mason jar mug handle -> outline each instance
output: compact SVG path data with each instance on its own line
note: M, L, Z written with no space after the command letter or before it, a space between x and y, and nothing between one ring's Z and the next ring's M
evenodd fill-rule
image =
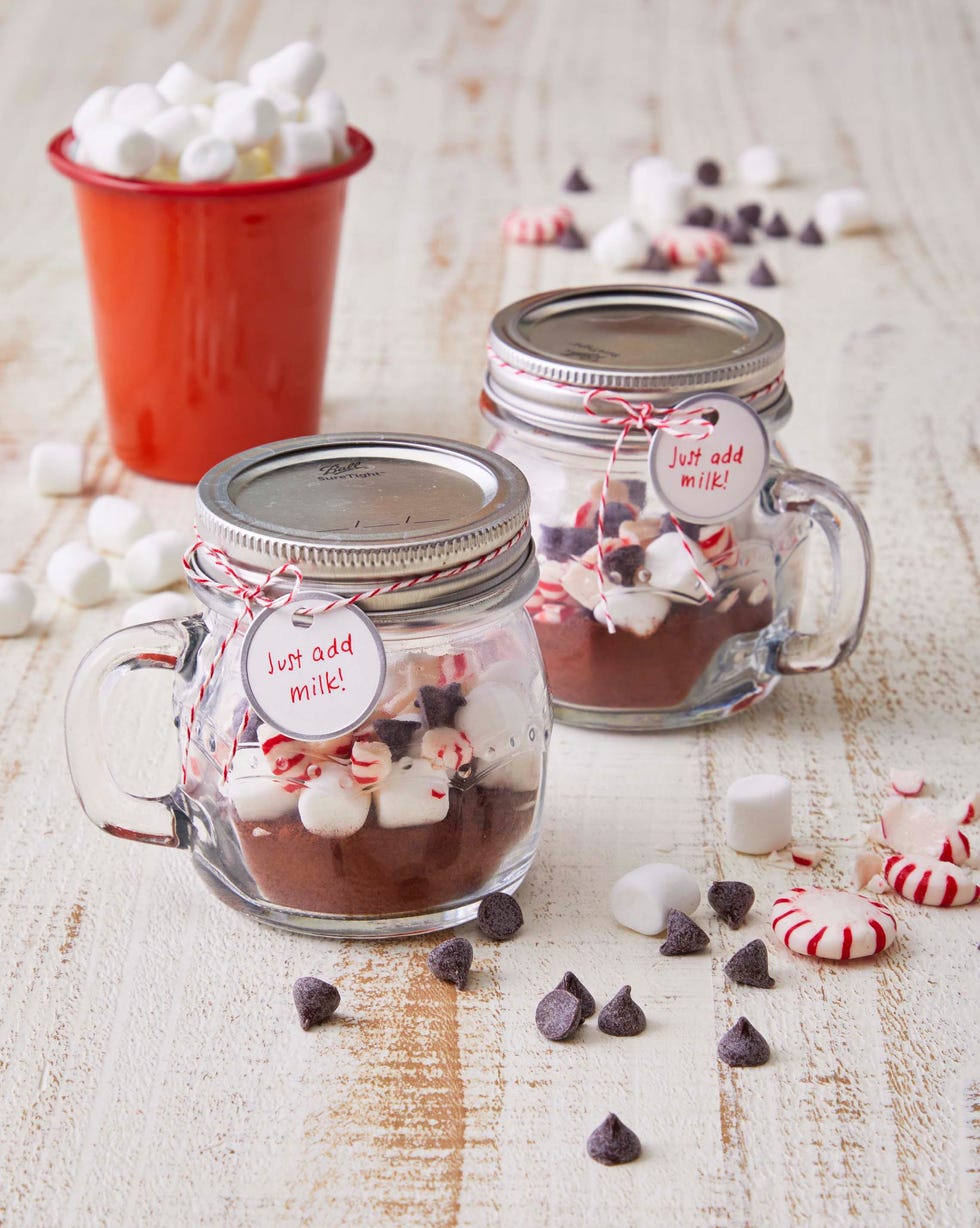
M189 650L199 642L204 620L197 615L179 620L164 620L121 629L103 640L81 660L70 686L66 702L66 748L70 773L77 795L89 819L103 830L115 836L168 847L185 846L180 820L184 816L174 794L146 798L122 788L112 773L104 721L104 698L109 684L123 674L142 669L160 669L175 671L181 668ZM164 817L167 831L161 832Z
M869 529L862 513L843 491L827 479L801 470L779 468L767 488L767 496L773 513L803 515L822 530L830 551L832 570L832 591L823 626L815 632L790 631L776 651L775 670L784 676L829 670L844 661L857 646L863 630L869 602L873 558Z

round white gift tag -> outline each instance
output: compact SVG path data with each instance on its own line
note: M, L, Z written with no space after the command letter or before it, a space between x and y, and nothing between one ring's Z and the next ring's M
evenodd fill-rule
M693 523L712 524L725 521L743 509L754 499L762 485L769 465L769 440L758 414L742 400L728 394L709 392L688 398L677 405L671 417L677 421L710 413L717 415L717 421L704 439L679 438L663 430L654 432L649 455L649 469L652 484L664 506L679 518ZM696 435L703 433L693 424L685 429Z
M324 614L302 614L303 608L321 606L334 598L321 590L297 593L289 604L258 613L249 629L242 650L241 666L244 690L254 711L266 723L285 735L304 741L325 740L356 728L373 710L384 686L387 655L373 622L355 605L339 607Z

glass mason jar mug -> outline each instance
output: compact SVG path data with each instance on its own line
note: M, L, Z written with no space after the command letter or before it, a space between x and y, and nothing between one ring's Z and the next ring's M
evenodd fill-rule
M97 825L115 835L189 849L196 869L224 902L282 928L338 937L380 937L442 928L473 917L484 893L519 886L535 853L551 715L539 651L524 605L536 589L537 565L528 526L528 487L521 473L506 459L466 445L411 435L335 436L302 438L244 452L213 468L196 492L199 541L188 556L188 574L208 610L201 616L128 628L107 638L84 659L70 689L66 716L69 765L83 807ZM149 667L172 670L175 723L181 750L180 780L169 795L152 799L131 797L113 779L100 713L107 693L121 673ZM168 833L153 834L162 810L168 818Z
M640 730L688 726L729 716L768 695L782 675L830 669L850 655L861 636L869 593L872 548L864 518L843 492L826 479L781 464L769 441L793 408L783 374L784 335L776 319L752 306L703 291L640 286L611 286L550 292L520 301L500 311L491 325L482 409L496 431L490 447L522 468L533 492L532 523L542 575L529 607L545 661L556 717L583 726ZM800 630L800 612L808 582L806 544L815 525L826 535L833 572L832 594L818 632ZM659 432L662 459L654 465L650 443ZM751 463L757 464L753 481L738 487Z

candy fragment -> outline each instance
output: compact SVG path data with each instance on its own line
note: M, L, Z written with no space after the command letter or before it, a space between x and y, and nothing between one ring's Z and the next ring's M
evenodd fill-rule
M639 1137L614 1114L610 1112L604 1120L589 1136L587 1142L587 1151L590 1158L606 1166L613 1166L628 1163L637 1159L642 1151Z
M917 797L923 790L925 783L924 775L919 771L912 769L902 769L892 768L889 773L889 783L894 792L901 797L908 798Z
M503 892L493 892L484 897L480 903L476 919L478 927L484 935L496 941L504 941L514 936L522 926L524 922L523 914L519 904L513 896Z
M907 857L895 855L886 859L883 868L883 875L890 886L902 897L915 903L938 907L955 907L974 903L980 896L980 888L965 871L949 863L922 857Z
M573 220L571 211L562 205L532 209L515 209L505 217L502 228L505 240L520 244L540 245L553 243L571 226Z
M729 257L730 249L727 237L717 230L691 226L677 226L661 231L656 237L655 242L657 247L669 257L674 264L683 265L695 265L703 259L710 259L717 263L723 262Z
M421 747L421 756L433 765L441 767L452 776L468 770L473 758L473 746L465 733L449 727L437 728L426 731L423 737Z
M473 958L472 944L465 938L454 936L437 945L428 955L427 964L434 976L441 980L455 985L461 990L466 988Z
M724 968L725 975L735 983L753 987L771 988L776 984L768 969L768 952L764 942L760 939L755 939L739 950L729 959Z
M0 638L13 638L21 635L29 628L35 605L35 594L30 585L20 577L11 573L0 573Z
M743 1016L720 1038L718 1045L718 1055L720 1060L733 1067L755 1067L767 1063L771 1055L770 1046L760 1032Z
M667 920L667 937L660 947L661 954L668 956L680 956L696 953L706 948L710 941L708 934L682 911L673 908L668 911Z
M811 886L793 888L776 899L772 912L772 929L784 944L795 953L835 960L855 959L881 952L891 945L897 935L897 922L891 911L880 902L857 893L840 889Z
M355 741L352 751L350 769L354 782L363 789L371 789L389 776L392 769L392 755L389 747L382 741L365 741Z
M740 928L755 901L755 890L747 883L731 880L731 881L715 881L707 891L707 902L712 909L727 926L734 931Z
M726 795L726 842L739 852L757 855L771 852L788 844L792 838L792 806L791 785L786 777L774 774L759 774L741 778L732 783Z
M111 573L106 560L83 542L69 542L55 550L48 560L46 571L46 579L49 586L58 596L81 608L97 605L107 599L111 589Z
M535 1022L538 1029L545 1038L554 1041L562 1041L568 1039L577 1031L581 1021L581 1003L575 995L559 986L546 994L537 1005L535 1013Z
M613 886L610 897L610 905L613 916L618 923L639 933L653 935L663 932L668 927L668 912L677 909L689 915L696 910L700 902L700 890L696 881L690 873L681 867L667 862L658 862L639 867L622 876Z
M567 970L559 984L556 988L560 988L574 995L579 1001L581 1009L581 1016L583 1020L592 1016L596 1010L596 1002L594 997L573 972Z
M622 270L636 267L643 263L647 255L649 241L645 230L630 217L622 216L608 223L595 234L590 245L591 254L596 263L611 269Z
M813 868L821 862L825 855L824 851L815 846L809 845L793 845L771 852L767 860L776 864L793 868Z
M293 987L293 998L301 1026L304 1031L327 1021L332 1017L340 1003L340 994L335 986L316 977L302 977L295 981Z
M600 1011L597 1022L599 1030L609 1035L620 1037L629 1037L638 1035L646 1029L646 1017L644 1011L631 997L631 987L625 984Z
M786 164L782 152L770 145L757 145L745 149L737 159L738 175L743 184L754 186L771 187L780 184L786 178Z
M962 824L941 818L925 805L903 797L895 797L885 805L880 820L880 835L874 833L875 838L896 853L962 865L972 861L974 850L970 834L962 830Z
M883 858L877 854L869 853L861 853L855 859L853 870L853 879L854 885L859 891L869 885L874 878L881 875L883 867Z
M29 484L36 494L48 496L73 495L80 493L83 487L85 449L79 444L47 441L35 445L31 451L29 461Z

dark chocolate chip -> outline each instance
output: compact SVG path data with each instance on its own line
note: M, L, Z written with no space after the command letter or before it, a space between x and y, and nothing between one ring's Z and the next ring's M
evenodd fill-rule
M655 245L651 245L648 251L647 256L643 264L639 266L643 271L658 272L667 272L673 267L669 257L664 253Z
M735 953L725 966L724 972L734 983L761 988L771 988L776 984L768 970L768 953L764 942L760 939L755 939Z
M684 219L684 224L690 226L701 228L709 228L713 226L716 216L716 212L710 205L702 204L688 211Z
M579 166L575 166L566 178L562 186L563 190L567 192L586 192L592 190L592 185L584 176Z
M561 562L568 561L585 553L596 544L596 532L594 526L590 528L541 525L536 538L538 550L545 558Z
M583 1020L592 1016L596 1010L596 1002L593 996L574 973L567 971L557 987L571 993L579 1000L581 1009L581 1016Z
M587 1142L587 1152L591 1158L604 1165L611 1166L632 1162L639 1157L641 1149L640 1141L637 1135L614 1114L610 1113L604 1120L589 1136Z
M750 273L748 280L751 285L765 287L773 286L777 284L775 277L765 260L761 258Z
M752 227L759 227L762 216L762 206L758 203L754 202L750 202L737 207L736 212L737 216L747 224Z
M460 683L454 682L444 687L425 685L420 687L415 704L422 716L426 729L452 727L458 709L466 704Z
M743 219L737 219L731 227L728 233L728 237L733 244L740 245L749 245L753 243L752 229Z
M293 983L293 998L302 1028L306 1030L329 1020L336 1010L340 1001L340 994L336 987L316 977L301 977Z
M699 261L694 281L699 284L720 284L722 279L716 263L710 259L706 258Z
M740 927L755 901L755 892L749 884L739 881L715 881L707 891L707 900L713 911L734 931Z
M489 938L500 941L511 938L522 927L524 920L520 906L513 896L503 892L493 892L483 898L479 906L477 917L477 924L482 933Z
M784 238L789 236L790 232L785 220L780 212L776 212L765 227L765 234L771 238Z
M597 1022L599 1030L612 1036L625 1037L638 1035L644 1031L646 1026L646 1017L644 1012L632 999L630 986L625 984L600 1011Z
M799 242L805 245L822 245L824 242L824 237L814 220L810 219L798 236Z
M721 180L721 166L716 160L708 158L700 161L696 166L695 173L698 182L706 186L717 186Z
M740 1017L733 1026L723 1035L718 1044L718 1055L721 1060L732 1067L747 1067L764 1065L771 1056L770 1047L765 1039L745 1017Z
M645 565L645 549L637 544L615 548L603 557L603 573L611 582L632 588L637 583L637 574Z
M625 521L634 519L636 514L635 509L627 504L615 502L608 502L604 514L604 529L607 536L612 537L618 536L621 525Z
M473 957L473 948L469 940L461 937L453 937L444 941L431 950L427 958L428 968L440 980L454 984L461 990L466 988Z
M667 937L660 947L661 954L669 956L678 956L696 953L706 948L710 941L709 936L686 914L672 907L667 914Z
M580 230L572 223L559 237L557 241L558 246L567 250L583 250L587 245L586 241Z
M626 483L629 501L637 508L642 508L646 499L646 483L641 479L628 479Z
M419 722L395 719L379 719L374 722L374 730L377 738L388 747L391 753L393 762L397 762L407 754L412 740L420 728Z
M545 1038L554 1041L562 1041L568 1039L578 1030L582 1017L581 1003L576 995L561 987L557 987L544 996L538 1004L535 1013L535 1021L538 1029Z
M715 228L727 237L730 237L733 225L732 218L727 214L722 214L716 221Z

